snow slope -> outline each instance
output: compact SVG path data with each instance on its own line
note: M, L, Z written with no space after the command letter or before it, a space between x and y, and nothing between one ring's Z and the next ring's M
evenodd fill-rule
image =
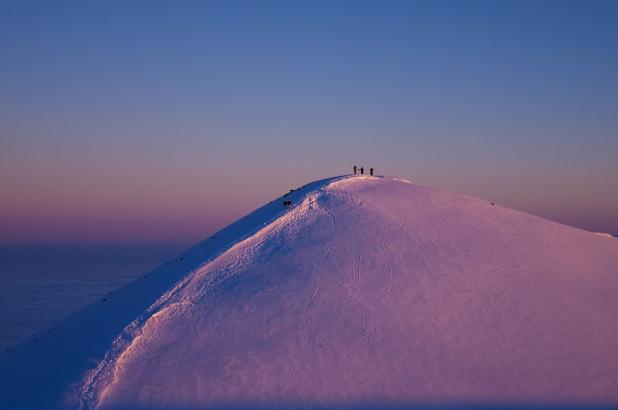
M60 323L56 328L38 334L28 342L0 353L0 408L15 409L35 409L76 408L80 398L82 381L86 372L97 366L122 330L140 316L168 290L189 273L207 263L235 243L251 235L286 212L280 203L287 198L297 201L305 195L338 178L329 178L308 184L260 208L225 228L188 251L114 293L108 295L98 303L91 305Z
M472 198L409 183L397 178L358 177L331 178L313 183L250 214L174 261L67 321L56 333L0 357L0 393L17 407L150 408L394 407L433 404L534 406L540 404L618 405L618 241ZM291 199L293 208L284 210L282 200ZM33 384L40 397L30 398ZM24 388L28 378L37 379Z

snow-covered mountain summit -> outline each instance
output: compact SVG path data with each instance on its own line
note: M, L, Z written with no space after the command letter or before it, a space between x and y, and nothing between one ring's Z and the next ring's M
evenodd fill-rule
M182 256L71 319L39 345L30 344L0 360L4 386L19 384L3 378L9 364L26 366L17 373L22 380L39 358L54 353L71 358L46 367L38 382L49 383L43 393L54 399L63 395L65 405L87 408L182 408L410 406L430 403L527 404L565 403L616 404L618 400L618 241L499 206L486 201L417 185L401 179L357 176L322 180L285 195L235 223ZM73 340L85 332L94 332L91 345L81 346ZM13 398L25 393L17 387L6 393ZM54 365L60 377L51 381Z

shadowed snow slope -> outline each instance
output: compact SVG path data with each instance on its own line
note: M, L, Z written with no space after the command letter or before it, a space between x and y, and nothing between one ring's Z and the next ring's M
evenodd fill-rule
M27 398L27 391L5 377L9 365L31 367L46 355L59 355L60 380L53 380L54 366L37 377L48 382L43 392L51 401L63 396L67 407L100 408L354 408L445 405L521 406L575 404L602 406L618 405L618 241L461 195L448 193L393 178L345 177L315 182L287 196L294 205L284 211L281 198L218 233L212 244L206 241L187 253L183 260L167 264L152 274L153 286L140 280L70 320L41 345L30 344L1 359L4 387L17 403L38 400L48 406L56 402ZM82 347L71 341L92 330L100 337L87 336L96 347ZM65 351L60 342L71 343L77 351ZM96 315L105 331L96 323L84 324Z

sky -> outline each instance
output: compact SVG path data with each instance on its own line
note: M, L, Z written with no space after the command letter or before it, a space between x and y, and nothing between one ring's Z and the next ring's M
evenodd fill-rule
M349 173L353 164L373 166L378 174L399 176L423 184L480 197L553 220L595 231L618 233L618 2L336 1L228 1L164 2L156 1L46 2L0 1L0 243L67 243L196 242L290 189L320 178Z

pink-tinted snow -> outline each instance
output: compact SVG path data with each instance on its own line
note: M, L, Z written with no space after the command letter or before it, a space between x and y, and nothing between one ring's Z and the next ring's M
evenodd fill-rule
M318 181L260 208L173 261L64 322L55 331L0 357L0 392L12 408L184 409L189 408L427 408L434 404L463 408L492 407L529 408L575 404L581 408L618 405L618 240L538 218L478 199L417 185L399 179L357 176ZM283 200L292 200L292 208L284 209Z
M618 403L618 241L477 200L387 178L355 177L335 181L310 193L291 210L185 278L125 332L84 386L86 404L100 408L130 407L149 408L251 405L269 406L428 403Z

